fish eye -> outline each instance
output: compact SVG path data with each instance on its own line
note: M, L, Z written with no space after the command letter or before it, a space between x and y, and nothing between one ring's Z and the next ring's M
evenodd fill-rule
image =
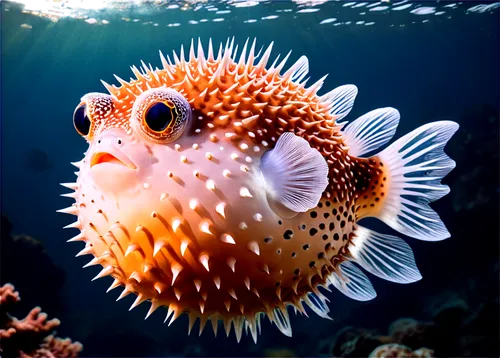
M145 124L149 127L152 131L160 133L167 130L171 125L174 121L175 114L175 107L173 103L168 101L166 102L161 102L155 103L145 112L144 119Z
M91 125L91 121L88 115L87 111L87 107L85 103L81 104L75 109L73 117L73 123L75 128L79 134L83 136L87 136L89 134Z
M169 143L176 140L182 135L188 124L191 118L191 109L189 104L185 98L178 92L169 88L156 88L144 92L137 98L134 104L131 120L132 127L143 135L158 143Z

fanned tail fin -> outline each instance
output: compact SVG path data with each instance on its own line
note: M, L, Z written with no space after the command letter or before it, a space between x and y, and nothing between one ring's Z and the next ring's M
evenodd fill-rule
M441 180L455 167L455 162L444 153L444 147L459 127L457 123L450 121L439 121L424 125L405 135L374 156L365 159L359 158L357 170L361 175L358 181L358 217L376 217L395 230L407 236L426 241L438 241L450 237L449 233L439 216L428 204L446 195L450 190L448 186L441 184ZM353 262L372 274L387 280L400 283L410 283L421 279L411 248L401 239L394 236L378 233L358 225L349 247ZM368 113L348 125L343 134L351 155L361 156L377 149L388 142L394 133L399 120L399 113L391 108L383 108ZM344 286L334 281L342 292L349 295ZM363 282L370 284L367 278Z
M449 193L450 189L447 185L441 184L441 179L449 173L455 166L455 162L444 153L444 148L447 142L458 129L458 124L451 121L440 121L424 125L399 139L387 148L377 155L387 168L388 182L388 192L382 207L377 217L394 229L401 233L414 238L429 241L435 241L447 239L450 235L437 213L429 207L429 203L434 201Z

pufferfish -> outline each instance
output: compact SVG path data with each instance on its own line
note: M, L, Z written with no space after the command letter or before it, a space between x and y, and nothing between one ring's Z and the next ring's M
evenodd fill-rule
M244 330L256 341L262 317L268 317L287 337L292 334L288 306L305 315L307 306L321 317L328 318L329 308L324 290L332 286L350 298L364 302L377 296L369 279L360 268L380 278L399 283L410 283L421 279L411 248L400 237L376 232L357 223L368 216L378 218L397 232L420 240L437 241L450 236L439 216L428 204L449 193L449 188L439 181L456 166L444 152L444 146L458 128L455 122L443 121L426 124L381 149L394 135L401 116L395 108L376 109L350 122L344 119L350 111L358 91L355 85L344 85L322 95L318 94L326 76L307 87L308 60L304 55L288 69L284 70L289 55L268 65L273 44L256 54L256 42L245 42L239 54L233 38L221 45L215 57L211 40L206 53L199 39L196 47L192 43L186 60L183 48L171 59L160 54L162 70L142 63L142 69L131 67L136 78L126 81L116 76L120 87L102 82L110 94L92 93L84 95L75 110L73 120L75 129L90 144L82 161L73 163L78 169L76 183L61 184L75 191L64 195L75 200L71 207L59 211L77 216L77 221L66 227L79 229L80 233L69 241L82 241L86 246L77 255L93 255L87 266L99 265L103 268L94 279L110 276L114 279L108 291L121 286L123 290L118 300L132 293L137 295L130 309L146 301L151 305L146 318L161 306L169 309L165 319L170 324L185 312L189 317L189 333L198 318L200 334L209 320L216 335L220 320L228 336L233 325L238 342Z

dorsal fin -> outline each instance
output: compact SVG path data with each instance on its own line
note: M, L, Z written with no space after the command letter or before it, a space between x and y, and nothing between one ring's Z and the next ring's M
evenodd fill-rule
M329 113L336 117L337 125L342 126L348 122L341 122L342 119L348 115L352 108L356 97L358 92L357 86L353 85L344 85L336 88L331 91L320 97L321 102L323 102L328 109L329 107Z
M386 144L394 135L399 124L400 114L396 109L388 107L377 109L367 113L348 124L346 128L342 130L344 140L349 147L349 153L350 155L359 157L371 152Z

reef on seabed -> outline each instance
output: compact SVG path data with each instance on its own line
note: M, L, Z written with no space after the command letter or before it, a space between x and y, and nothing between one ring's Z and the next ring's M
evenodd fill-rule
M20 301L20 296L12 284L4 284L0 289L0 352L2 357L41 358L68 358L77 357L84 347L78 342L72 342L70 338L63 339L55 336L54 331L60 324L59 319L54 319L48 320L47 314L43 313L40 307L35 307L22 319L18 319L9 314L15 304Z

